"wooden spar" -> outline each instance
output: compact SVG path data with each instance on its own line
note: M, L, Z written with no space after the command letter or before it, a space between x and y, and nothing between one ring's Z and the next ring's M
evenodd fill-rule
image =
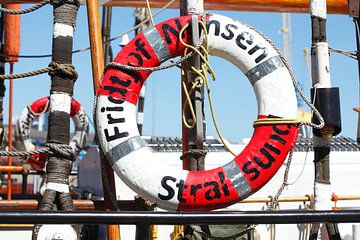
M6 62L13 63L18 62L19 58L16 56L19 55L20 49L20 21L21 15L11 14L5 14L4 43L4 53L7 55L12 55L10 56L6 56L5 59ZM4 6L5 8L13 10L20 10L21 8L21 4L9 4Z
M5 14L4 43L4 53L10 55L18 55L20 48L20 15L15 15ZM13 80L9 79L10 83L9 84L9 107L8 140L8 151L12 151L12 122L13 100ZM18 57L10 56L6 56L5 61L10 63L10 74L12 74L14 67L14 63L18 61ZM10 200L12 195L11 180L11 172L8 172L7 199ZM13 10L17 10L21 9L21 4L9 4L4 7ZM12 158L10 155L8 158L8 165L11 166L12 164Z
M13 173L23 173L25 170L23 166L13 166L10 165L6 166L0 166L0 173L4 173L8 172Z
M93 85L94 95L96 95L96 91L100 85L100 80L103 73L104 67L104 59L102 39L101 32L100 17L99 10L99 5L97 0L86 0L87 7L88 21L89 32L89 36L91 49L92 71L93 75ZM110 210L114 210L110 200L110 193L105 190L109 187L113 193L115 191L114 176L114 172L109 164L106 160L104 154L100 153L101 164L105 168L102 172L103 188L105 209ZM107 225L107 232L108 240L120 240L120 232L119 225ZM109 186L106 186L105 178L110 180ZM107 173L107 177L103 176Z
M204 2L204 9L209 10L220 10L243 11L268 12L290 12L309 13L310 0L270 0L266 1L260 0L221 0L223 1L215 0L208 0ZM328 8L328 12L334 14L347 14L349 13L347 0L328 0L327 3ZM110 0L105 3L105 5L118 6L144 6L144 1L140 0ZM156 0L150 2L154 8L160 8L168 2L167 0ZM179 8L179 0L174 3L169 7L175 8Z
M104 69L103 56L102 40L101 31L100 18L98 0L86 0L87 7L88 21L89 32L89 36L91 51L92 70L93 80L93 86L94 94L96 94L96 91L100 84L100 80Z
M208 0L204 2L204 8L207 10L220 10L243 11L266 12L285 12L308 13L310 0L268 0L266 1L260 0ZM348 0L327 0L327 9L328 13L333 14L349 14ZM109 6L136 7L146 7L145 1L141 0L109 0L105 1L104 5ZM0 0L0 3L34 3L41 2L41 0ZM169 0L152 0L150 5L154 8L160 8L166 4ZM173 8L180 8L179 0L178 0L169 7ZM80 1L84 4L85 0Z

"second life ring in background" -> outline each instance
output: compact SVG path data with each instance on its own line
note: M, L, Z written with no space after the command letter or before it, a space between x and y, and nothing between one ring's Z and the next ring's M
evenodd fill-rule
M24 151L30 151L36 149L30 138L30 131L33 121L37 118L42 114L48 112L49 108L49 97L42 97L27 106L21 113L17 122L15 133L15 146L17 150ZM74 123L75 127L75 131L71 140L69 144L76 153L79 153L84 147L86 143L88 135L88 120L85 112L83 108L79 102L72 98L71 103L71 108L70 115ZM34 163L36 165L44 165L44 154L39 156L35 156Z
M224 166L209 170L196 172L161 166L150 149L139 135L136 122L136 105L140 90L150 71L137 71L109 68L104 75L96 97L96 123L100 146L116 172L125 183L137 193L154 202L161 208L176 210L207 210L223 208L249 196L258 190L269 181L281 166L289 152L296 142L298 130L297 125L287 123L268 125L257 125L249 143L240 154ZM224 58L236 65L248 78L253 87L257 99L258 113L258 119L282 118L289 119L297 119L297 100L290 72L285 66L278 52L269 41L256 31L241 23L230 18L215 14L206 16L206 24L208 31L208 45L210 54ZM162 22L146 32L138 35L123 48L113 61L127 65L145 67L155 67L169 59L183 54L185 48L179 40L179 31L191 20L191 16L182 16ZM191 44L191 31L185 31L183 37L184 42Z

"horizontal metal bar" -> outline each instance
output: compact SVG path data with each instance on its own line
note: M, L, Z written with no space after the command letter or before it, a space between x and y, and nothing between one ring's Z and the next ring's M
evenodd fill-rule
M280 224L313 223L319 223L323 222L330 223L339 223L360 222L360 210L323 211L317 211L282 210L278 211L249 211L243 212L227 211L205 212L110 212L60 212L38 211L6 211L0 212L0 224L26 224L30 223L37 224L117 224L132 225L140 223L164 225L183 224L256 224Z

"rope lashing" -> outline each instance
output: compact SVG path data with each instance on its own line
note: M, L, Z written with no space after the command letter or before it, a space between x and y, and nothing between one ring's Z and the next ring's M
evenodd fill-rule
M49 73L51 76L56 74L57 75L75 80L77 79L78 75L76 71L75 72L75 67L71 64L66 64L51 62L49 65L49 67L37 70L27 72L18 74L0 75L0 79L13 79L24 78L38 75L46 73Z
M180 158L181 160L190 158L194 158L198 159L200 157L205 157L207 153L205 150L199 149L191 149L188 151L184 152L182 156Z
M71 64L65 64L57 63L53 61L49 65L49 70L48 74L51 76L57 75L63 78L67 78L72 79L75 81L78 77L78 75L76 71L74 66Z
M50 0L50 4L54 6L58 6L64 4L72 4L78 7L80 6L80 1L78 0Z
M5 8L0 8L0 12L4 14L26 14L35 11L48 4L52 1L50 0L45 0L33 6L26 9L17 10L13 10Z
M17 14L17 15L21 14L25 14L33 12L48 4L50 4L54 6L58 6L64 4L72 4L77 6L78 8L80 5L80 1L76 0L45 0L33 6L26 9L16 10L9 9L5 8L0 8L0 12L6 14Z
M293 119L275 118L266 118L264 119L258 119L254 121L253 126L254 127L261 125L266 125L283 124L291 124L298 125L302 122L297 119Z
M67 159L71 160L75 160L76 156L76 154L74 150L68 144L48 143L44 147L36 150L28 151L8 152L10 151L0 151L0 156L4 156L21 157L31 156L35 154L45 153L55 157Z

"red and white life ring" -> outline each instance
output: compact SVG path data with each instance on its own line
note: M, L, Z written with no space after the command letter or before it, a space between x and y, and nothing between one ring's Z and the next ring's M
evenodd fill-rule
M34 150L35 146L32 142L30 138L30 130L34 119L39 117L40 115L49 111L49 97L42 97L27 106L21 113L17 122L15 133L15 139L16 137L15 145L18 150L29 151ZM70 115L74 123L75 127L75 131L71 140L69 144L76 153L80 152L84 147L86 143L88 134L88 120L85 112L83 108L79 102L74 99L71 99L71 106Z
M282 164L288 153L296 141L298 130L297 126L288 124L266 125L256 126L251 140L242 152L226 165L210 170L195 172L161 166L146 143L140 138L136 123L136 105L140 90L150 73L146 71L132 71L110 68L105 73L102 79L101 85L97 91L96 116L97 133L101 147L116 172L125 183L137 193L156 203L160 208L176 210L207 210L225 207L249 196L258 190L272 178ZM237 66L248 78L253 87L257 99L258 113L258 119L269 118L276 118L297 119L297 101L290 73L272 45L256 31L233 19L215 14L206 16L206 23L208 30L208 42L210 54L218 56L228 60ZM184 47L179 40L179 32L191 19L190 15L171 19L160 23L143 34L139 34L122 49L114 61L120 63L134 66L149 67L154 67L171 58L182 55L184 51ZM191 43L189 32L185 31L183 38L186 43Z

